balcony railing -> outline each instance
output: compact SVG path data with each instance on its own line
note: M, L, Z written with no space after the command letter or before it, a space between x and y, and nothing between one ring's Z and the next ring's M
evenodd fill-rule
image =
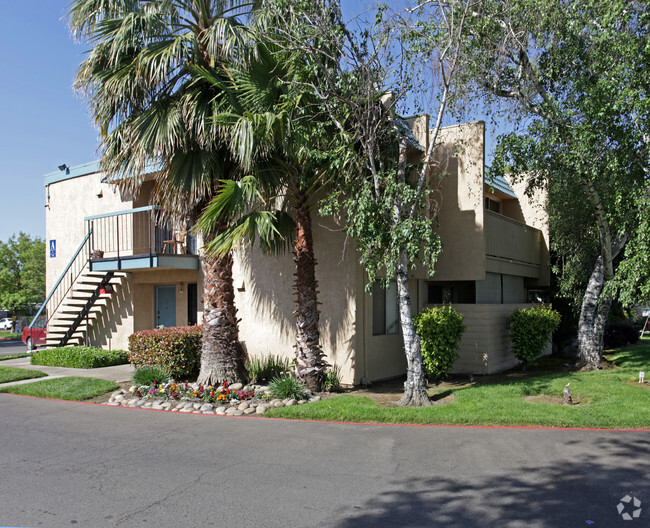
M509 218L486 210L485 215L485 233L486 255L510 260L525 264L539 266L541 262L543 238L541 231L532 227Z
M92 233L89 246L89 259L105 259L160 255L197 255L197 249L196 238L189 234L188 226L174 225L165 224L157 218L157 206L149 206L129 210L92 216L85 219L88 225L88 231Z

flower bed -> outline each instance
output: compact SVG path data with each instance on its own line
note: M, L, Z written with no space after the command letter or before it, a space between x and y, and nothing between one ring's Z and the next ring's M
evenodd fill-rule
M114 406L122 406L136 408L150 408L158 410L227 415L263 414L270 408L297 405L320 400L320 396L313 396L310 392L304 400L286 399L272 399L266 386L258 385L243 386L239 383L217 387L209 386L205 387L194 383L176 383L171 381L164 384L133 386L127 391L121 390L113 393L107 404Z

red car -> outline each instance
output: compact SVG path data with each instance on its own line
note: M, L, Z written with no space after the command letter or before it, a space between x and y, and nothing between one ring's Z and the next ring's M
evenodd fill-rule
M31 328L28 326L24 327L22 333L22 340L27 346L28 352L31 352L39 346L46 344L46 318L43 317L36 320Z

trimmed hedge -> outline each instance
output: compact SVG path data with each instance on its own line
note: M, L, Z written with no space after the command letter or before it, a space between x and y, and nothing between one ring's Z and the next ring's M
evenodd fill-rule
M104 350L97 347L75 346L69 346L56 348L40 350L33 353L30 363L34 365L53 366L71 368L83 368L87 369L104 367L128 363L128 352L121 350Z
M463 322L463 316L450 306L429 308L414 317L415 330L420 337L423 365L426 373L436 379L442 379L446 377L458 357L457 349L465 329Z
M560 324L561 318L560 314L549 306L541 305L517 310L507 319L510 326L509 337L512 343L512 351L515 357L527 365L535 361L544 351L554 332Z
M158 329L141 331L133 334L129 337L129 361L138 369L146 366L157 365L169 372L170 376L175 379L188 379L197 375L200 364L202 331L200 326L189 326L185 327L167 327Z

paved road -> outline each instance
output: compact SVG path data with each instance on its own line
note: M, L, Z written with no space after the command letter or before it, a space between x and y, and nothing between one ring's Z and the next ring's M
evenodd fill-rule
M0 339L0 356L18 354L27 352L27 348L25 344L21 341L17 341L2 339Z
M175 414L33 399L0 394L0 525L17 527L248 526L273 527L515 527L650 526L650 435L646 432L606 432L582 431L401 427L310 423L273 420ZM618 501L627 494L633 494L643 502L642 516L634 522L624 522L615 511Z

